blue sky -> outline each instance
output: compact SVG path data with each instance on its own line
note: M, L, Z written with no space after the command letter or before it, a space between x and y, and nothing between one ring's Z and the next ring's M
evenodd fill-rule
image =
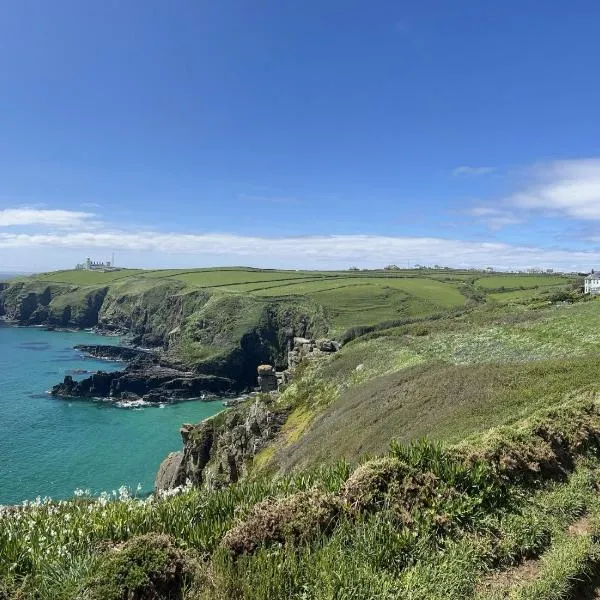
M115 250L120 264L147 267L229 265L335 268L415 263L507 268L537 266L571 269L600 268L600 81L596 76L600 44L600 4L590 1L505 0L501 2L426 0L420 2L309 0L145 1L5 0L0 8L0 270L37 270L68 267L88 255L103 260Z

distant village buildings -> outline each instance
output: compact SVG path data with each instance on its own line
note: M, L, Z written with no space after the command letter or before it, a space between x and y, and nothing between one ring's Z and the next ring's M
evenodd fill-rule
M590 274L585 277L584 282L584 293L594 295L600 294L600 273L596 273L593 269Z
M118 267L115 267L114 260L105 262L93 261L88 257L84 263L80 263L75 266L76 270L82 270L105 271L113 271L118 270Z

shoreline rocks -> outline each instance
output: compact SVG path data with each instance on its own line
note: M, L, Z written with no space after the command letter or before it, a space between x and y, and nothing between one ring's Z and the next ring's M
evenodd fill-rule
M71 375L66 375L62 383L53 386L50 394L56 397L70 398L101 397L118 400L141 400L158 403L171 402L199 398L211 400L218 396L230 394L234 387L234 382L228 378L185 371L163 363L158 354L130 347L103 345L77 345L76 349L96 358L126 361L130 363L124 370L110 372L98 371L79 381L75 380Z
M63 382L56 385L51 389L51 395L64 398L101 397L123 400L139 399L150 402L161 403L200 398L210 393L211 398L231 393L233 382L226 378L208 375L198 375L158 366L153 366L143 370L135 371L116 371L110 373L99 371L80 381L75 381L71 375L65 376Z

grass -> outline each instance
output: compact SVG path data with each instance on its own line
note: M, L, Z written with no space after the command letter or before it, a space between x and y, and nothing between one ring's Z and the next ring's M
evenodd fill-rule
M346 344L341 351L324 360L312 364L284 394L281 400L293 406L307 406L310 422L302 436L294 441L280 439L269 466L284 470L343 458L353 461L383 452L391 439L414 440L423 436L453 442L493 426L512 423L545 405L559 402L570 396L585 396L600 392L596 376L598 352L600 348L600 315L596 301L552 308L515 310L511 307L498 310L483 307L458 317L410 324L366 335Z
M53 285L68 296L56 302L56 310L82 314L87 298L82 288L109 287L108 299L118 297L130 298L123 305L133 311L138 303L134 296L145 296L139 301L147 306L154 287L159 297L166 290L176 290L177 294L197 294L206 300L207 295L239 295L256 298L256 302L287 302L292 298L303 298L320 307L327 321L329 336L343 336L345 331L363 327L375 327L385 323L410 319L419 319L463 309L484 299L488 289L494 290L497 284L494 278L511 283L510 276L490 276L474 273L429 270L395 271L289 271L233 267L225 268L150 270L125 269L107 273L81 270L53 272L19 279L25 290L36 291L40 286ZM169 345L182 350L180 358L194 362L231 349L211 342L207 345L195 338L191 346L184 341ZM535 282L549 289L557 282L571 281L555 276L524 277L529 284ZM179 316L173 327L160 326L158 331L145 331L154 328L146 326L144 333L150 337L164 339L165 333L183 325ZM244 327L261 311L255 311L248 317L240 315L240 327L233 327L232 331L248 332ZM197 312L202 309L203 302L198 302L187 316L196 324L202 321ZM170 312L164 306L155 306L153 313L160 315ZM119 311L124 324L137 318ZM519 298L520 291L526 297L529 290L519 290L511 301ZM111 310L103 310L104 314L114 314L115 304L111 303ZM188 303L181 308L189 309L192 303ZM477 289L471 284L477 278Z
M566 289L566 286L558 284L560 285L545 286L541 286L525 290L521 290L489 293L487 296L488 301L492 301L500 303L529 302L536 298L547 300L550 295L555 292L562 289Z
M456 441L495 425L510 424L544 406L559 402L569 395L600 393L600 384L595 376L598 361L593 358L498 365L467 365L421 364L348 388L334 396L331 403L321 410L315 409L311 426L299 440L280 449L273 459L284 470L336 460L342 457L354 462L365 456L381 454L392 439L415 440L424 436L445 441Z
M530 275L526 274L520 275L510 275L492 275L482 278L476 280L476 286L489 290L494 289L515 289L520 288L527 289L551 285L563 285L571 281L567 278L559 275Z
M140 275L144 271L136 269L122 269L124 270L103 272L98 271L74 270L59 271L35 275L34 278L40 281L58 283L64 283L74 285L87 285L106 284Z
M279 478L256 478L216 491L185 489L165 497L134 499L124 490L95 499L81 492L71 501L42 500L0 510L0 586L9 598L51 600L124 597L123 584L133 594L163 590L159 596L189 600L260 600L353 598L363 600L387 598L494 598L501 591L502 573L531 559L540 560L533 577L511 582L507 593L514 598L565 598L575 581L598 567L596 546L599 472L596 455L600 448L600 408L595 401L570 401L558 408L561 418L546 410L515 428L496 433L501 454L489 454L489 440L472 439L468 448L430 444L395 445L386 457L362 464L353 472L344 462ZM521 469L506 462L506 456L533 457L549 426L559 447L548 452L533 477L524 477ZM591 516L585 529L577 525L586 514ZM515 433L526 434L516 442Z

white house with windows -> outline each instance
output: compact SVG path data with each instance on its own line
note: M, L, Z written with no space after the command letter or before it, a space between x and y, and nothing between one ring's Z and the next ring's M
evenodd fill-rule
M584 283L584 293L589 294L595 295L600 294L600 273L597 273L593 271L585 278Z

